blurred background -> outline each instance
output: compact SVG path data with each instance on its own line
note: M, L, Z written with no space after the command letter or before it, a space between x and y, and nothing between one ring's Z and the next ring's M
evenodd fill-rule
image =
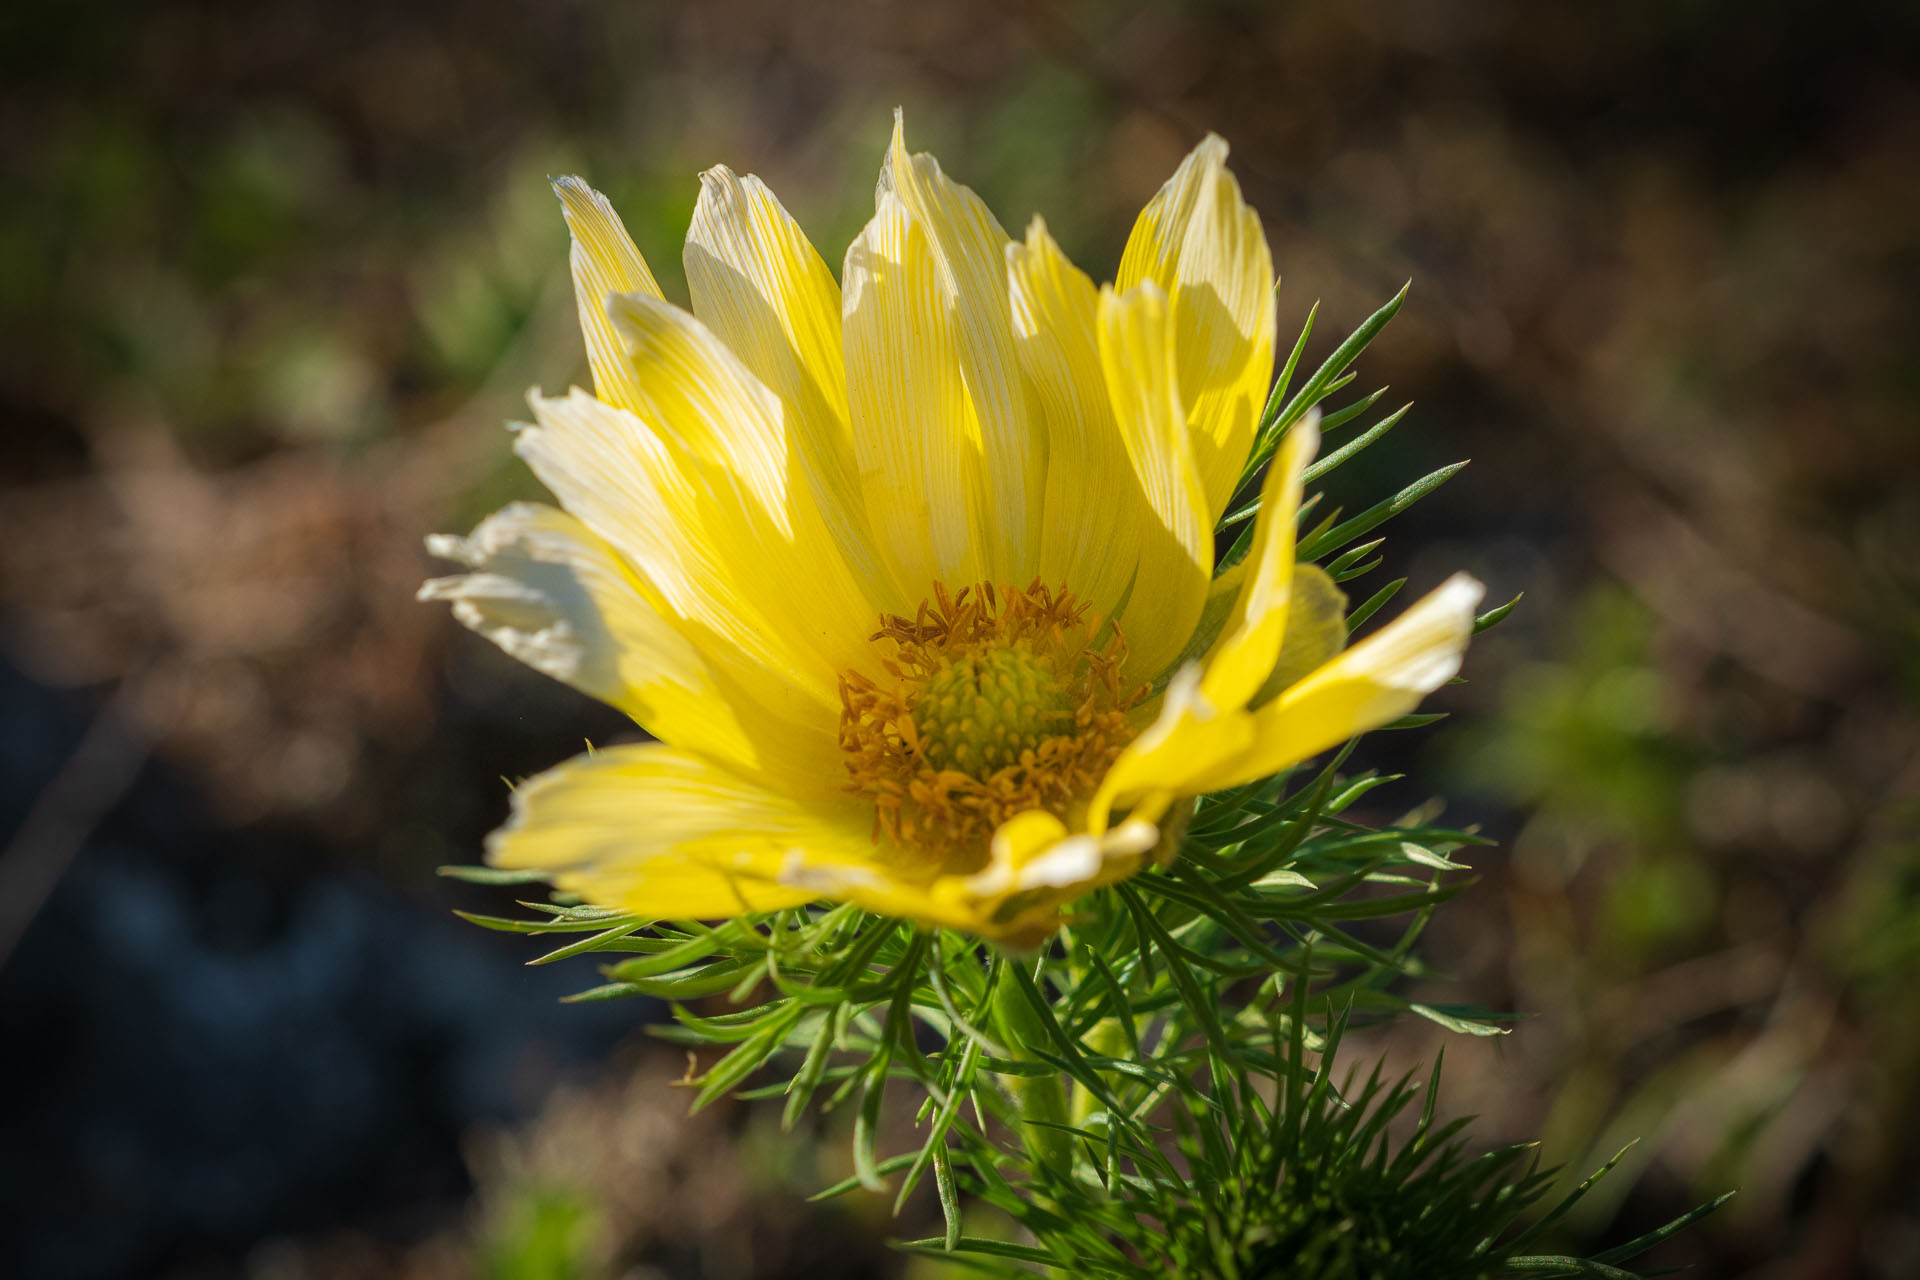
M1445 996L1529 1015L1499 1041L1448 1040L1447 1110L1480 1115L1480 1142L1543 1138L1543 1159L1584 1172L1636 1136L1640 1144L1564 1228L1562 1246L1617 1242L1731 1186L1741 1195L1661 1257L1709 1278L1920 1275L1920 11L1908 3L1587 5L1438 2L794 0L316 3L293 0L17 0L0 11L0 513L0 1227L9 1275L216 1278L907 1275L883 1239L919 1231L867 1197L808 1207L802 1194L840 1176L841 1142L789 1143L751 1106L686 1117L677 1060L638 1033L657 1008L555 1003L595 979L590 964L525 969L534 945L457 922L449 909L506 909L508 896L435 879L435 865L473 860L514 779L626 732L616 715L520 667L414 598L426 531L459 529L535 485L507 451L525 389L586 380L550 175L579 171L612 196L672 297L698 170L720 160L768 179L834 266L865 216L891 110L1017 233L1036 210L1096 279L1110 276L1134 213L1205 130L1218 130L1275 249L1283 340L1321 300L1309 363L1411 277L1412 297L1360 368L1412 417L1331 485L1350 510L1447 461L1474 464L1390 531L1385 570L1420 590L1465 565L1522 608L1474 647L1442 727L1371 745L1370 762L1412 775L1379 793L1382 819L1438 794L1501 842L1426 938ZM1429 1059L1445 1033L1399 1026L1370 1039L1399 1062Z

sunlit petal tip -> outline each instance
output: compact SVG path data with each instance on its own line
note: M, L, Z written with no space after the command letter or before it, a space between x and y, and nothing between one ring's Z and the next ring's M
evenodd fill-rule
M1097 877L1103 864L1101 842L1093 836L1079 835L1062 839L1014 871L1009 889L1027 893L1037 889L1064 889L1088 883Z
M1322 414L1316 405L1287 431L1287 441L1295 442L1292 447L1296 451L1291 457L1302 470L1318 455L1321 438L1320 424Z
M1135 856L1149 852L1159 843L1162 833L1159 825L1137 817L1129 817L1104 835L1101 840L1103 851L1109 856Z
M568 175L551 180L554 190L562 203L565 219L578 249L588 258L599 276L605 277L611 289L649 292L659 297L661 289L610 200L579 177Z
M1425 693L1434 691L1458 674L1475 623L1476 609L1485 596L1486 586L1470 574L1459 571L1376 635L1384 640L1397 632L1404 632L1408 639L1394 649L1404 647L1411 657L1392 669L1398 685ZM1381 655L1387 658L1400 656L1392 653Z
M1170 293L1178 338L1180 383L1211 515L1218 518L1234 487L1252 441L1259 407L1271 381L1275 325L1272 260L1258 216L1246 202L1236 179L1226 167L1227 145L1218 136L1209 134L1189 154L1141 212L1124 250L1116 281L1123 290L1146 278L1156 280Z

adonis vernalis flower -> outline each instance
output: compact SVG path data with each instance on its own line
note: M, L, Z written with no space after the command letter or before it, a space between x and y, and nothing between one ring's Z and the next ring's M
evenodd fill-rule
M1482 588L1458 575L1366 640L1345 649L1344 598L1322 570L1295 562L1295 520L1318 433L1310 420L1288 431L1269 470L1250 555L1216 578L1213 531L1247 463L1275 358L1274 274L1263 232L1211 136L1190 154L1137 220L1113 285L1098 288L1064 256L1037 217L1019 242L928 154L909 155L898 118L869 223L848 250L839 283L770 190L721 166L706 172L683 255L692 311L669 304L608 202L575 178L556 183L573 236L572 266L595 392L533 398L516 448L565 509L517 503L431 549L471 569L422 588L516 657L626 712L659 741L597 750L526 782L487 851L496 866L536 870L587 900L656 918L718 918L826 899L1016 942L1044 937L1068 900L1168 854L1182 802L1265 777L1403 714L1456 672Z

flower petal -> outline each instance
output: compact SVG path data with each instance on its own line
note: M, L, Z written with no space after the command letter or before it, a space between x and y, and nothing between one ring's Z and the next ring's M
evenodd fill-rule
M612 295L638 292L661 298L661 288L607 198L577 177L567 176L553 182L572 236L571 261L579 317L597 396L622 408L635 404L633 373L627 354L607 315L607 302Z
M975 536L992 522L985 503L979 421L954 356L952 317L939 292L938 268L925 231L896 196L883 192L876 215L849 248L845 264L843 312L851 422L860 487L874 535L892 575L901 613L928 596L934 580L971 585L989 574Z
M1184 421L1175 366L1171 316L1163 293L1150 282L1122 295L1103 289L1097 308L1099 354L1114 419L1140 489L1156 519L1145 533L1137 570L1119 623L1128 644L1128 672L1147 679L1158 673L1185 647L1206 597L1213 559L1212 528Z
M1096 793L1088 819L1091 830L1102 831L1114 808L1132 805L1152 818L1155 806L1178 797L1203 794L1259 780L1405 714L1457 672L1485 588L1468 574L1457 574L1386 627L1285 688L1262 705L1259 692L1252 710L1225 709L1207 700L1199 666L1183 667L1168 689L1157 720L1119 755ZM1326 600L1316 584L1306 602L1308 610L1324 609ZM1325 640L1308 641L1317 649Z
M1094 807L1101 823L1114 802L1153 793L1190 796L1200 790L1199 781L1247 748L1251 729L1242 712L1273 672L1283 649L1294 577L1295 526L1304 470L1318 446L1317 422L1308 419L1295 426L1282 444L1265 481L1253 542L1248 558L1214 583L1202 606L1196 631L1217 628L1203 663L1182 665L1185 682L1176 675L1154 723L1128 746L1104 778ZM1181 655L1208 643L1197 635ZM1221 589L1229 583L1238 584L1230 597Z
M1474 626L1475 610L1486 588L1468 574L1456 574L1387 625L1279 694L1274 700L1253 712L1253 743L1246 754L1206 782L1209 791L1264 777L1411 712L1425 695L1442 686L1457 673Z
M1246 573L1232 612L1205 663L1202 693L1215 707L1243 709L1272 672L1280 655L1286 628L1294 567L1296 519L1301 499L1304 470L1317 452L1319 436L1316 414L1295 424L1281 443L1265 481Z
M972 410L972 447L979 459L975 483L985 519L974 535L987 574L996 581L1024 583L1033 571L1039 535L1046 458L1037 433L1029 423L1030 408L1014 347L1005 264L1008 235L974 191L949 179L931 154L907 154L902 113L896 111L894 132L877 184L876 211L892 196L924 233L937 280L940 304L947 310L948 360L955 362Z
M568 509L620 553L659 610L707 661L756 703L755 734L786 745L825 779L837 779L838 675L871 659L872 610L860 604L849 573L820 531L817 515L803 500L781 511L785 462L735 436L702 434L715 424L703 411L735 410L724 421L736 432L767 427L774 398L735 379L681 409L672 423L656 426L577 391L564 398L532 398L538 426L521 431L515 448ZM672 374L658 371L648 380L655 391L675 399ZM728 447L749 455L729 459Z
M682 254L694 313L739 359L747 369L786 404L798 444L817 489L816 500L844 554L865 579L881 579L860 495L849 427L839 285L801 230L770 190L755 176L740 177L723 165L701 174L702 188Z
M496 867L546 872L557 886L599 905L627 910L654 919L718 918L797 905L819 896L813 891L780 883L780 870L796 852L808 848L856 852L867 840L855 814L800 803L701 758L661 743L617 746L578 757L526 782L514 792L512 817L488 839L488 861Z
M1024 372L1036 391L1037 419L1044 429L1048 461L1037 572L1049 586L1063 585L1104 617L1114 615L1137 571L1143 540L1162 527L1137 483L1106 389L1097 329L1098 294L1091 280L1068 260L1036 216L1023 242L1009 245L1006 256L1016 349Z
M740 177L723 164L701 174L702 188L688 232L683 258L694 312L767 387L804 410L818 431L838 423L842 433L848 411L842 346L840 290L827 267L792 217L758 176ZM845 451L851 446L843 439L823 442Z
M455 618L525 663L629 714L653 735L750 770L758 766L753 738L742 728L742 711L750 720L756 708L728 699L715 672L681 634L646 601L641 584L606 543L569 514L543 505L517 502L488 517L466 538L438 534L427 541L432 554L469 565L473 572L430 580L419 590L419 598L451 601Z
M610 313L627 344L644 392L637 416L652 425L678 461L699 478L700 516L736 557L735 572L755 585L754 598L792 646L827 661L832 677L871 660L869 638L881 607L868 581L851 569L842 551L847 531L823 510L816 496L830 487L821 479L791 407L771 394L700 321L668 303L628 294L614 301Z
M1177 337L1180 384L1211 521L1222 515L1252 443L1255 426L1273 372L1275 310L1273 262L1258 217L1244 202L1237 182L1225 166L1227 143L1211 134L1195 148L1143 210L1128 240L1115 283L1123 291L1146 279L1157 283L1171 300Z
M1151 820L1174 799L1214 790L1205 780L1245 756L1252 745L1254 725L1245 711L1214 707L1202 693L1203 668L1190 663L1178 671L1167 688L1156 720L1126 747L1109 768L1090 805L1088 825L1093 832L1105 832L1114 808L1131 805Z
M1159 829L1149 822L1130 821L1100 835L1069 833L1061 821L1045 811L1032 810L1016 815L1001 825L992 838L988 866L964 881L967 893L984 903L993 903L995 916L1008 917L1007 903L1023 897L1030 902L1016 905L1016 914L1044 894L1054 905L1129 875L1160 838Z
M1131 874L1161 837L1156 826L1132 819L1101 835L1070 833L1057 817L1035 809L1010 818L993 836L989 866L972 876L946 875L916 880L900 874L900 866L882 857L814 844L793 853L782 882L834 900L852 902L877 913L965 931L1020 946L1035 944L1059 925L1061 906L1082 894Z
M1251 709L1260 707L1331 660L1343 650L1348 638L1346 622L1348 599L1326 571L1313 564L1296 564L1292 573L1283 642L1272 670L1248 704Z

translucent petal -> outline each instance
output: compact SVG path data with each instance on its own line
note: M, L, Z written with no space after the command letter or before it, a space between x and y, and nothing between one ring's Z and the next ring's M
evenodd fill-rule
M923 234L937 289L937 304L947 312L942 330L947 360L955 364L969 405L968 426L977 463L974 476L981 519L974 538L986 573L996 581L1024 584L1035 568L1046 462L1039 435L1029 420L1031 407L1014 348L1005 264L1008 236L980 198L970 189L949 179L932 155L907 153L902 116L896 111L895 129L877 184L876 212L896 199Z
M1037 419L1044 429L1048 464L1037 572L1049 586L1064 585L1103 616L1112 616L1134 580L1144 539L1161 525L1138 483L1107 394L1097 332L1098 294L1091 280L1071 264L1036 217L1023 242L1008 246L1007 261L1016 349L1025 375L1036 390Z
M1458 672L1485 587L1469 575L1456 574L1391 622L1253 712L1254 732L1249 752L1208 782L1209 791L1264 777L1411 712L1424 696L1449 681Z
M1210 517L1216 521L1224 511L1252 443L1257 418L1273 374L1275 306L1272 259L1257 214L1244 202L1237 182L1226 168L1227 143L1211 134L1195 148L1143 210L1125 247L1115 286L1124 291L1143 281L1153 281L1169 296L1174 316L1181 388Z
M780 872L799 851L810 848L858 852L867 842L857 813L804 804L689 753L662 743L617 746L576 758L528 781L515 791L511 819L488 839L488 862L497 867L546 872L557 886L594 902L655 918L716 918L797 905L818 895L780 882Z
M1186 646L1206 597L1212 564L1212 528L1186 430L1174 364L1171 318L1163 293L1150 283L1123 295L1104 289L1098 302L1097 327L1100 359L1113 415L1138 485L1155 519L1143 531L1137 570L1120 623L1129 648L1128 670L1144 680L1160 672Z
M882 578L860 496L848 418L840 288L807 238L770 190L752 174L742 179L721 165L705 173L683 255L693 311L759 381L783 400L816 490L815 498L845 557L865 579Z
M752 772L759 767L758 754L749 728L758 709L730 698L721 678L683 635L647 601L640 582L609 545L568 514L543 505L517 502L487 518L466 538L438 535L427 543L432 554L466 564L473 572L430 580L419 591L420 598L450 601L455 618L529 665L629 714L653 735Z
M661 288L607 198L575 176L556 179L553 187L560 198L572 237L571 264L578 312L597 396L609 403L630 408L636 403L633 373L623 345L607 315L608 301L616 294L641 293L661 298Z

